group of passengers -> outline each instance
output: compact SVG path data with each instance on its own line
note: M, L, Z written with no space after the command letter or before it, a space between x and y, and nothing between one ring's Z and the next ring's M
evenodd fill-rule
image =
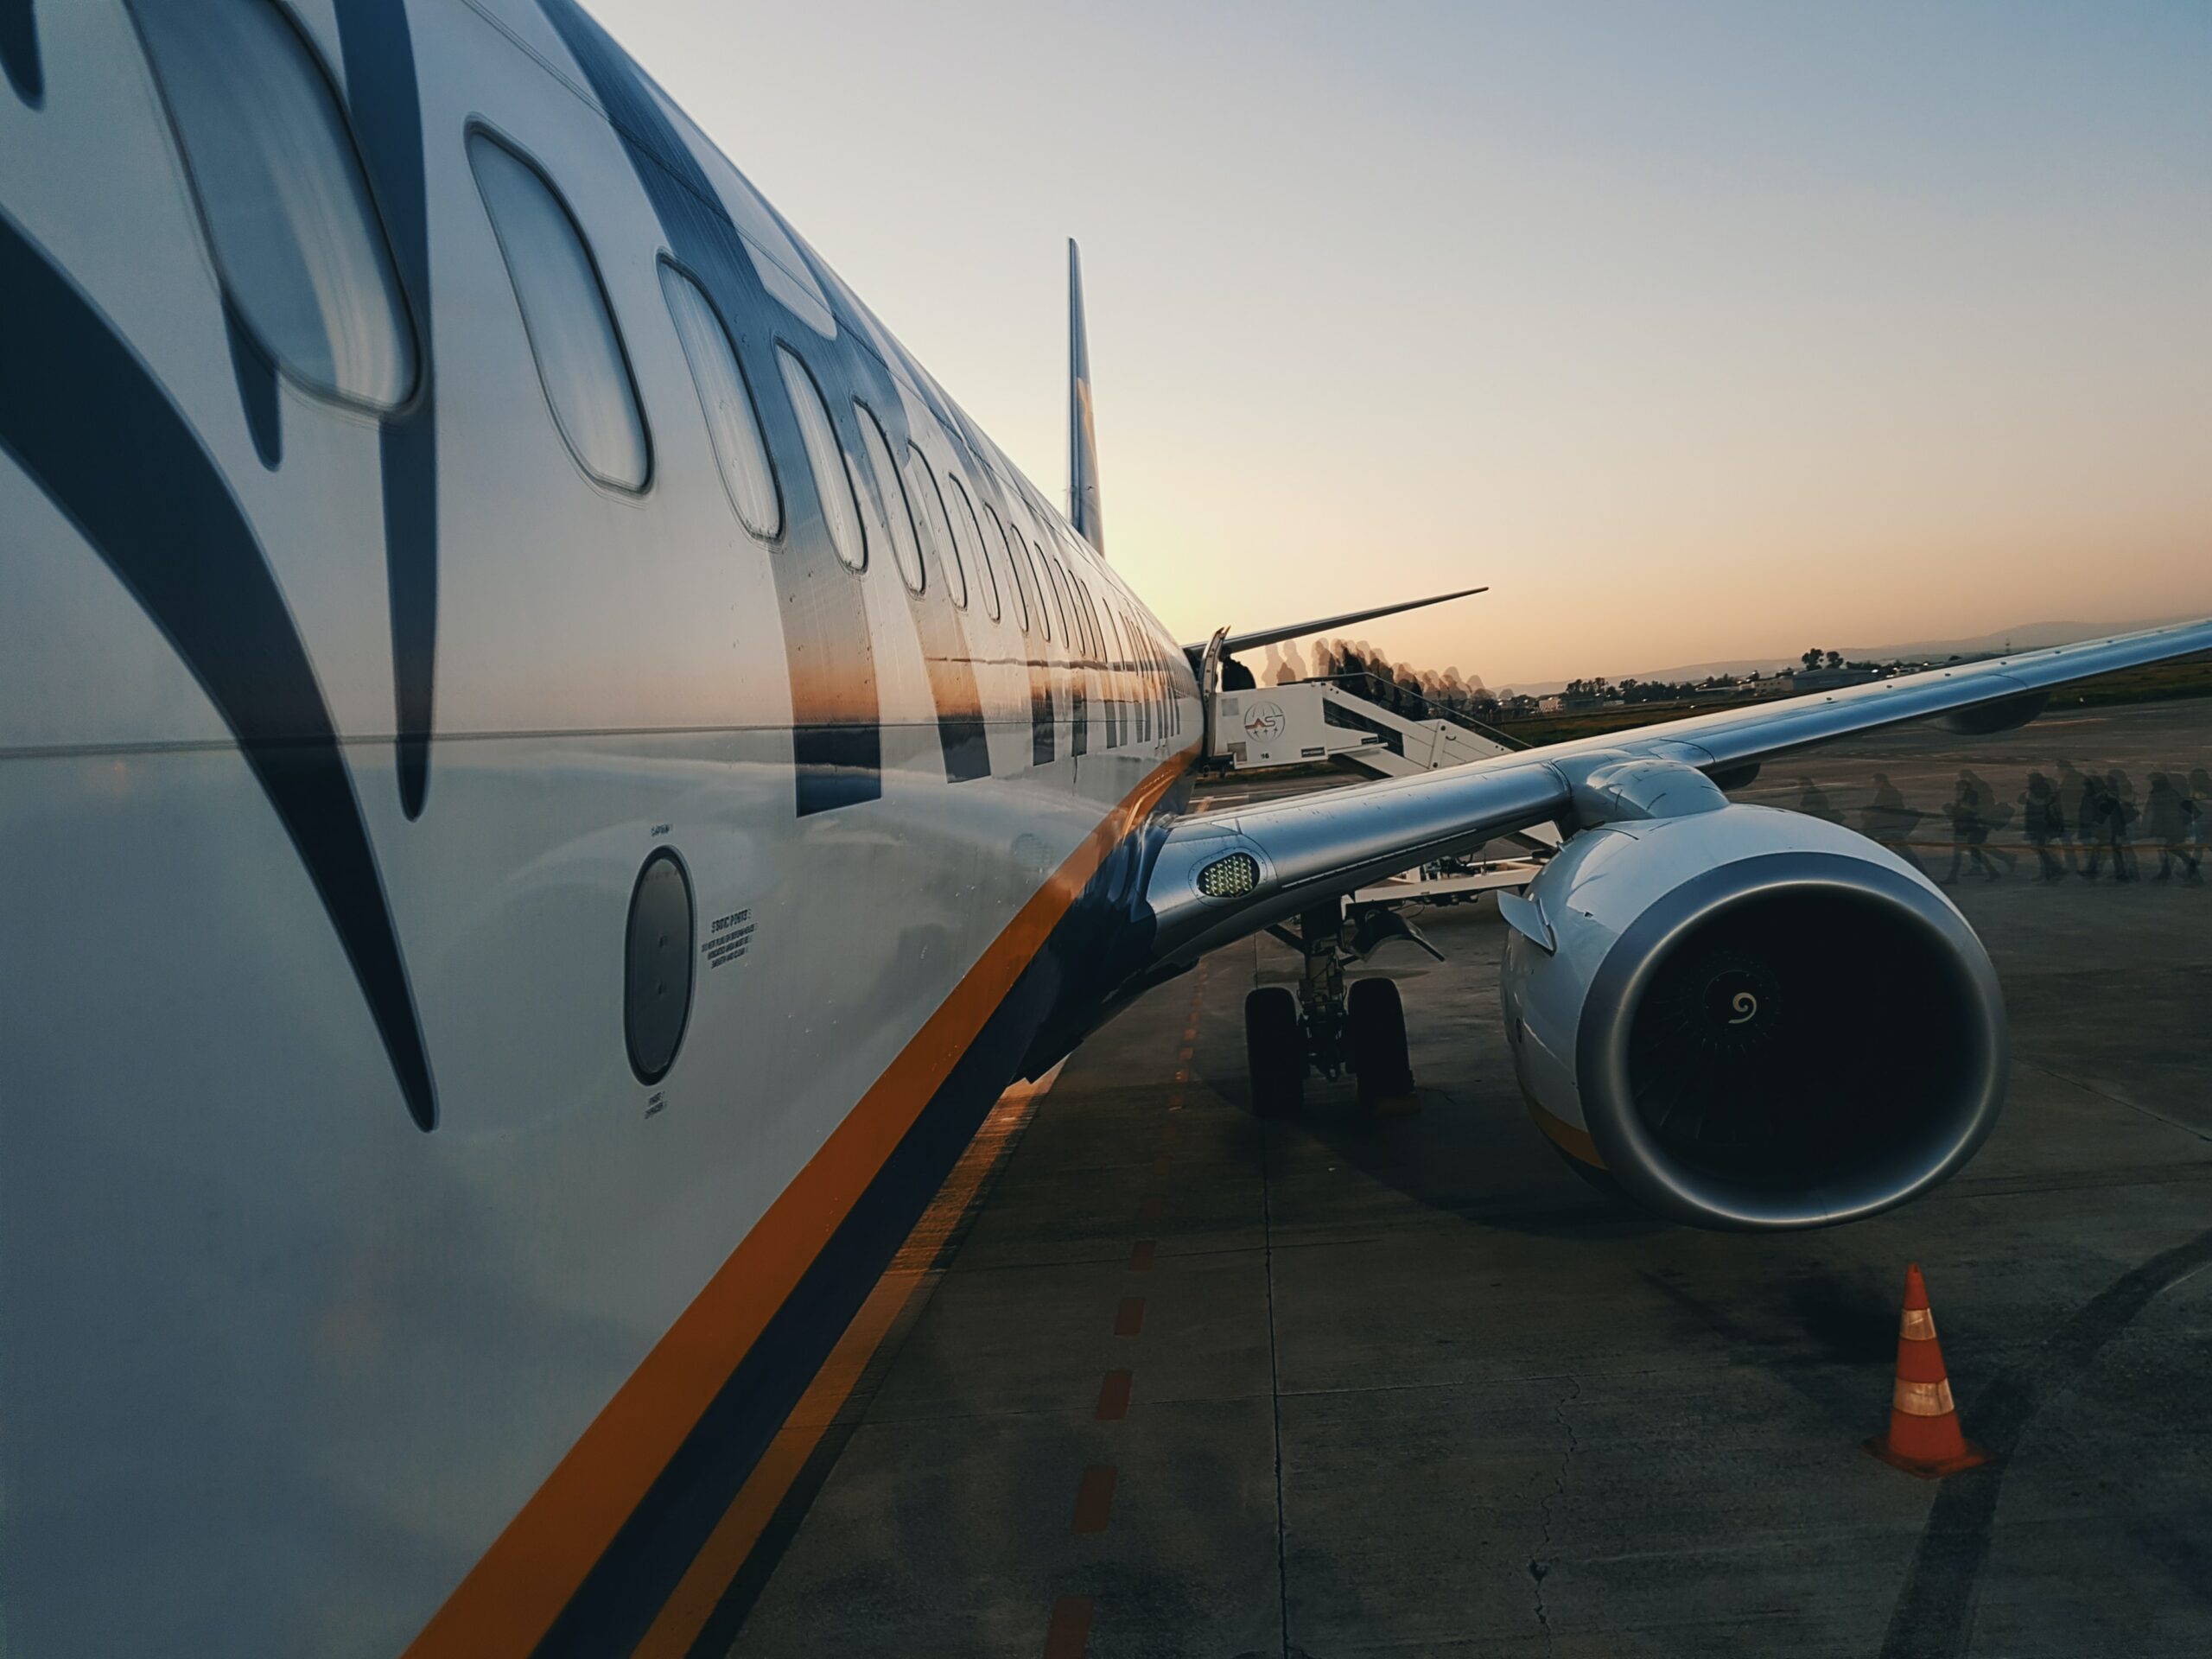
M2008 800L1970 768L1960 770L1950 801L1935 816L1912 809L1885 772L1875 772L1859 824L1866 835L1927 874L1911 836L1925 818L1938 816L1948 828L1948 868L1935 880L1948 886L1969 871L1995 881L2017 868L2019 855L1993 840L2018 815L2020 837L2035 851L2040 880L2052 884L2073 876L2096 882L2108 866L2114 882L2135 881L2155 848L2158 867L2149 880L2202 885L2208 839L2212 839L2212 774L2204 768L2152 771L2140 798L2125 771L2077 769L2071 761L2060 760L2056 779L2031 769L2022 791ZM1839 823L1844 821L1813 779L1801 777L1799 811ZM1922 842L1920 849L1934 854L1939 845Z

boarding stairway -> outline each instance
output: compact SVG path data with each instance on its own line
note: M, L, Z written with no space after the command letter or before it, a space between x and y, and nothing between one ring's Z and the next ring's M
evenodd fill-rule
M1338 760L1378 777L1406 776L1503 754L1525 746L1446 707L1365 674L1285 683L1270 687L1218 692L1216 711L1214 759L1236 772Z
M1459 712L1378 677L1363 674L1289 682L1268 687L1217 691L1210 725L1213 762L1233 774L1319 763L1338 764L1382 779L1409 776L1503 755L1527 747ZM1352 895L1355 903L1452 902L1490 889L1525 887L1560 843L1557 830L1543 823L1507 838L1532 855L1497 860L1454 859L1395 877Z
M1382 776L1403 776L1509 753L1527 746L1454 709L1370 673L1325 677L1306 683L1321 688L1324 719L1331 724L1372 734L1379 741L1341 752L1344 761Z

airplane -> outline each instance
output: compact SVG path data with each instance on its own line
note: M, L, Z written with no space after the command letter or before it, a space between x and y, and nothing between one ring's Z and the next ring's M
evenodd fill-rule
M1535 1123L1580 1169L1675 1221L1752 1230L1836 1224L1905 1202L1959 1169L1992 1128L2004 1088L2005 1013L1986 952L1942 893L1868 840L1725 794L1771 757L1910 719L2004 730L2069 680L2211 648L2212 622L2008 657L1213 815L1188 810L1225 655L1280 628L1180 645L1106 558L1079 270L1071 245L1071 493L1063 515L575 0L0 0L0 1627L10 1655L490 1655L673 1652L665 1611L807 1382L1001 1090L1046 1073L1128 1001L1228 942L1274 927L1326 967L1345 894L1372 879L1545 825L1561 845L1526 894L1507 897L1503 1020ZM1304 1005L1264 987L1246 1010L1255 1108L1294 1112L1317 1055L1342 1051L1364 1083L1406 1075L1403 1009L1387 980ZM948 224L989 207L982 174L940 174Z

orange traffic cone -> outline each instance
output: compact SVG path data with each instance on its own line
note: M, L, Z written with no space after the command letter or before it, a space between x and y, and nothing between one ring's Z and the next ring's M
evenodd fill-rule
M1940 1478L1988 1462L1987 1454L1965 1440L1957 1417L1920 1267L1916 1262L1908 1268L1891 1410L1887 1433L1863 1443L1863 1451L1923 1479Z

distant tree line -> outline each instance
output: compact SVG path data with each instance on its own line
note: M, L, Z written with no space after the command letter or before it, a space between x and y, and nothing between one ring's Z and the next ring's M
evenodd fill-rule
M1478 676L1465 675L1458 667L1424 671L1391 660L1364 640L1323 638L1313 643L1310 664L1297 645L1269 646L1265 667L1256 678L1265 685L1319 677L1353 683L1348 688L1409 718L1426 718L1435 713L1460 715L1487 724L1541 714L1542 699L1507 688L1492 691ZM1840 652L1812 648L1800 654L1802 671L1785 670L1774 676L1721 674L1685 680L1581 677L1569 681L1558 695L1570 707L1618 706L1711 700L1719 695L1786 695L1796 671L1851 669L1886 675L1917 665L1846 660Z

